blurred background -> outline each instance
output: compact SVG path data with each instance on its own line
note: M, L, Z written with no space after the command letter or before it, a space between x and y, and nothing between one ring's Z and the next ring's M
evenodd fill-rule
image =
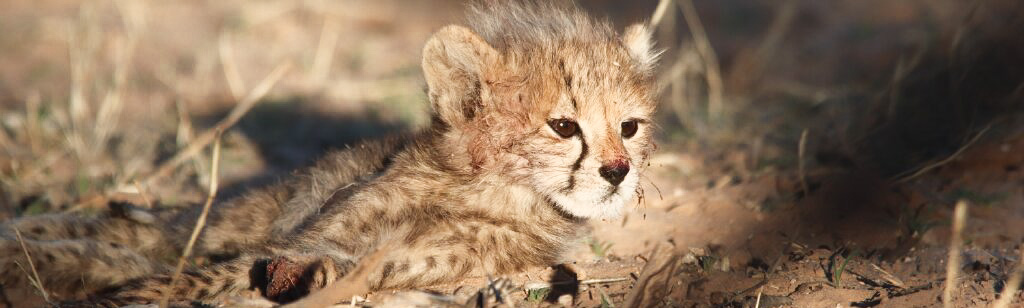
M718 0L668 1L658 14L659 1L580 0L578 5L596 17L609 19L620 30L631 23L652 21L658 46L666 50L659 69L658 151L646 172L644 196L622 220L594 222L594 235L582 241L572 258L589 277L628 276L634 282L587 287L590 301L578 295L573 304L635 303L638 292L652 291L653 305L740 307L760 291L794 307L849 305L901 307L936 305L950 236L950 212L957 199L970 204L964 252L964 279L956 298L962 306L985 305L995 299L1021 257L1018 247L1024 237L1024 125L1024 2L1011 0L971 1L937 0ZM201 203L210 180L209 134L217 125L232 124L224 133L219 199L229 198L309 165L328 149L343 148L364 139L424 127L429 119L419 63L422 44L442 25L462 22L463 1L324 0L190 1L92 0L8 0L0 2L0 219L54 212L98 213L113 199L170 207ZM657 260L653 248L670 245L672 269L660 288L645 283L644 265ZM175 158L191 144L202 150L195 155ZM828 282L807 292L806 282ZM883 272L897 280L868 277Z

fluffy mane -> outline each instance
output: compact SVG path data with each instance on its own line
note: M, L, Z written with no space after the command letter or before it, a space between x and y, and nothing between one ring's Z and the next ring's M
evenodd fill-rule
M467 11L467 25L499 51L506 52L510 49L527 49L551 47L564 42L612 42L620 40L610 24L605 20L595 20L579 9L574 3L567 1L536 2L532 1L489 0L472 2Z

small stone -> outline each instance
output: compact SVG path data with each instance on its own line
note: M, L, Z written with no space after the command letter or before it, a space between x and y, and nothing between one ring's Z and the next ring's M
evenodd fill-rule
M565 294L558 297L557 302L562 305L566 307L569 307L573 306L573 296L569 294Z
M707 250L703 248L694 247L690 247L689 250L692 254L699 257L702 256L707 256Z
M696 256L692 253L686 253L681 260L683 264L696 264L698 260Z

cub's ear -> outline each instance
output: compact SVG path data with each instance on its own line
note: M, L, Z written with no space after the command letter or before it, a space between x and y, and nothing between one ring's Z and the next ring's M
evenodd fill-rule
M651 37L651 32L645 25L638 23L627 27L624 32L622 37L622 41L632 59L635 61L640 72L644 74L651 74L659 59L662 51L654 49L654 43Z
M481 85L484 68L495 63L498 57L498 52L478 35L468 28L456 25L449 25L436 32L424 47L422 65L428 88L428 94L432 108L441 121L448 125L458 125L474 117L481 107Z

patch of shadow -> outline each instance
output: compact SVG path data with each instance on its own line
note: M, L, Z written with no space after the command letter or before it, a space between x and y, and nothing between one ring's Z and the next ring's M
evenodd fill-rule
M265 185L294 170L312 165L317 159L332 149L341 149L357 144L362 141L381 137L408 130L409 124L390 119L374 109L369 109L356 113L347 113L325 112L303 98L294 97L286 99L264 101L259 103L242 118L232 129L241 132L256 148L267 167L261 174L221 189L221 196L234 196L250 187ZM211 126L228 114L231 109L224 109L201 117L195 121L205 127Z
M990 135L1013 130L1010 117L1024 115L1024 17L1019 2L998 1L979 6L979 17L966 21L961 34L954 38L943 38L928 47L902 77L891 83L879 98L869 103L848 105L826 121L848 123L844 133L837 133L826 138L844 143L822 142L833 149L824 153L846 152L845 159L852 161L856 168L872 170L884 177L894 177L926 162L950 156L986 127L991 128Z
M548 282L552 285L550 292L545 296L544 301L551 303L557 303L560 296L567 295L574 297L579 293L580 287L578 279L578 274L570 267L563 264L553 266L554 270Z
M1007 135L1019 133L1024 127L1024 15L1021 2L995 1L982 4L973 18L956 33L938 37L921 52L914 65L908 64L898 81L880 87L875 96L860 93L848 101L817 105L804 119L808 119L808 157L804 158L812 169L828 171L806 176L806 195L799 183L780 187L781 195L793 196L795 206L773 214L775 219L747 227L750 231L735 234L757 234L761 231L782 229L794 241L814 247L825 245L832 248L860 249L866 258L875 258L887 261L897 260L917 244L921 234L933 225L927 214L929 204L953 205L945 200L922 202L914 198L919 191L929 192L931 182L941 182L942 178L930 179L934 172L926 172L915 178L929 181L905 181L906 177L925 166L947 159L984 131L975 146L984 145ZM788 133L795 157L797 139L802 128ZM743 238L729 240L740 245L762 245ZM795 173L796 166L786 166Z
M818 203L832 208L833 216L818 222L828 225L864 218L860 212L883 212L890 206L906 200L891 200L901 179L928 164L951 156L984 131L988 133L978 143L1019 130L1022 123L1012 119L1024 114L1024 18L1019 2L996 1L979 6L976 18L970 19L956 37L939 37L919 55L913 64L907 65L906 73L883 89L876 99L861 103L841 104L825 107L830 110L821 113L812 132L823 132L809 144L817 144L813 153L819 164L847 170L809 180L823 184L821 189L810 193L820 198Z

